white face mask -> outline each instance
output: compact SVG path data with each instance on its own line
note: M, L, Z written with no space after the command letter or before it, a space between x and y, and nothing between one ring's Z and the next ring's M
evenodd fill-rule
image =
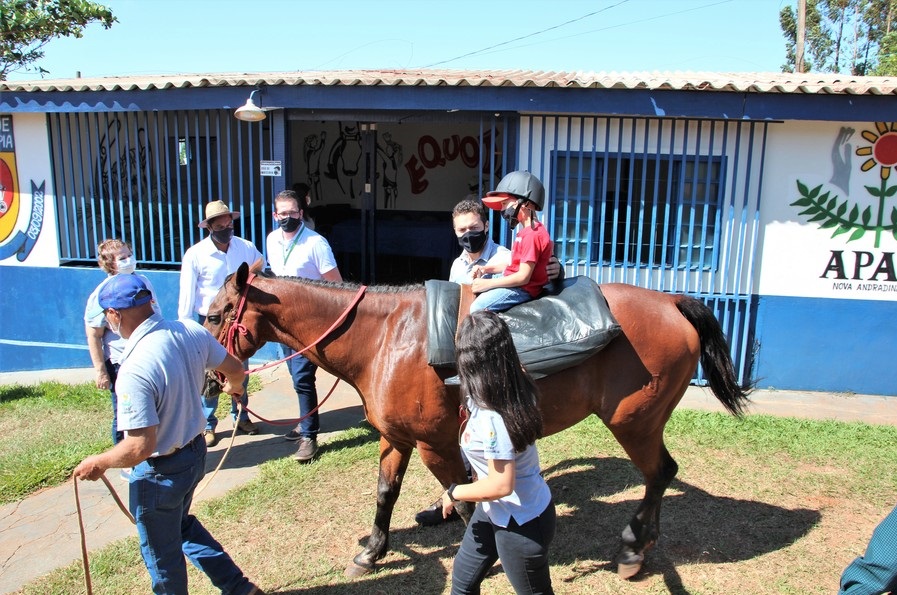
M127 257L126 259L117 259L117 274L129 274L133 273L136 269L136 263L132 257Z
M107 316L107 318L106 322L108 326L111 331L117 335L121 336L121 320L119 317L119 326L116 328L113 326L111 320L110 321Z

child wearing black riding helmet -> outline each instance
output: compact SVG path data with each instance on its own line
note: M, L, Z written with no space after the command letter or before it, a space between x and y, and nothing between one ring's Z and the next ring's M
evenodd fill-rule
M542 209L544 202L544 187L536 176L526 171L514 171L503 177L494 191L488 192L482 200L485 205L500 212L513 229L520 225L515 237L511 252L511 263L504 268L502 277L486 279L484 275L502 272L496 265L486 265L475 267L472 272L472 290L477 295L471 306L471 312L479 310L504 311L515 305L531 300L539 295L548 281L547 266L552 253L552 242L545 226L536 219L536 212Z

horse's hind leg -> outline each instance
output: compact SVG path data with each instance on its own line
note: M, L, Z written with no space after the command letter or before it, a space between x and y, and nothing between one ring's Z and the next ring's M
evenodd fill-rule
M659 535L661 503L664 493L678 471L678 465L669 453L660 437L656 440L642 440L628 444L618 437L634 464L642 471L645 481L645 495L636 512L622 533L622 545L616 560L618 564L618 575L625 579L631 578L641 569L645 556L645 552L655 544Z
M381 437L380 442L380 462L377 495L377 506L374 523L370 536L364 549L353 560L353 564L346 569L345 574L350 577L358 577L371 571L375 563L386 555L388 548L388 536L393 510L400 493L402 481L410 460L411 448L401 448L394 446Z

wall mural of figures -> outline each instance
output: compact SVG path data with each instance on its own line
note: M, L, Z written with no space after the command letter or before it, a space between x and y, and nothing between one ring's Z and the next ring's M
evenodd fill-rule
M377 208L383 210L450 211L457 202L472 192L468 182L483 179L485 187L491 187L501 177L501 154L498 148L492 158L480 159L501 143L501 129L493 142L491 131L487 129L481 140L479 123L420 123L408 124L378 123L375 161L377 170ZM313 206L346 204L351 208L360 208L360 199L363 189L363 153L361 123L357 122L312 122L295 120L290 123L293 142L289 184L305 181L311 189Z
M361 161L363 153L361 141L360 125L356 122L346 124L339 122L339 127L337 139L331 147L328 155L327 166L325 173L326 177L335 180L342 194L352 199L360 197L361 193Z

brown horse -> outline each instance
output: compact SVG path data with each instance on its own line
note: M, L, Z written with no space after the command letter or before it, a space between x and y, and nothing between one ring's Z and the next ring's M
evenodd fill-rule
M256 277L249 282L245 264L228 279L210 307L205 326L224 343L231 327L237 324L232 349L238 358L247 359L269 340L300 350L327 335L304 354L314 363L353 386L361 396L367 420L380 432L380 463L375 521L368 542L345 572L353 577L369 571L386 554L391 516L413 448L417 448L424 463L444 487L467 480L457 441L460 397L458 387L444 385L444 378L454 372L432 368L427 362L427 318L424 286L369 287L355 307L350 306L360 286L293 279ZM622 533L622 546L617 558L619 574L627 579L640 570L646 552L659 536L661 498L679 468L662 441L664 427L694 375L699 356L713 393L731 413L739 415L747 401L748 386L739 386L719 323L703 303L691 297L667 294L622 284L600 286L623 331L604 350L575 367L539 380L545 435L559 432L594 414L600 417L644 476L646 491L640 506ZM349 309L349 315L329 333L325 331ZM466 506L458 510L467 520L473 508Z

